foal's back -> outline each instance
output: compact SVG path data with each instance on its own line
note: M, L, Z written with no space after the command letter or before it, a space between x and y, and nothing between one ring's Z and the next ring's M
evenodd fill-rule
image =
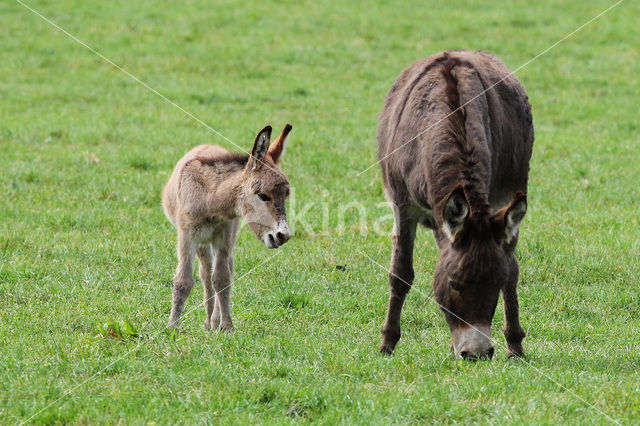
M178 214L179 204L179 196L180 182L186 166L195 160L215 161L215 160L229 155L228 151L221 147L212 145L201 145L194 148L184 155L177 163L163 191L162 204L165 215L172 224L176 227L176 218Z

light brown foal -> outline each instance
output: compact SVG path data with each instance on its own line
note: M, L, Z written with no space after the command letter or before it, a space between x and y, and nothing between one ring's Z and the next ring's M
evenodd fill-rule
M173 303L168 325L177 326L185 303L194 285L193 270L193 257L197 256L200 264L199 272L204 288L204 300L206 310L205 329L233 330L230 308L230 294L233 271L233 252L237 237L240 217L244 218L257 238L270 248L278 248L291 237L286 217L285 201L289 194L289 182L280 167L286 141L293 126L287 124L275 143L269 147L272 128L268 126L259 132L255 140L251 155L233 154L218 146L202 145L191 150L178 162L163 192L163 207L165 215L178 231L177 244L178 266L174 277Z

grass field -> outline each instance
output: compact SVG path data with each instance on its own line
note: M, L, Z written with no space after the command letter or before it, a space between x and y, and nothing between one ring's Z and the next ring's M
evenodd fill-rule
M123 1L99 2L30 0L26 3L247 150L257 131L269 122L279 131L287 121L294 125L283 166L295 190L288 209L294 237L278 251L269 251L243 227L238 243L232 305L237 332L230 334L204 332L201 285L197 285L186 305L187 313L177 334L164 331L170 308L171 279L175 269L175 232L161 212L160 193L176 161L191 147L207 142L238 149L12 0L0 5L0 423L262 423L286 423L294 421L361 423L640 423L639 273L640 89L639 3L627 0L516 73L530 94L536 131L529 190L529 210L522 226L518 253L521 265L520 300L528 361L506 360L500 305L493 326L497 354L491 362L468 363L449 356L450 334L441 314L429 295L437 251L430 233L419 232L416 257L416 281L403 314L403 336L393 357L380 356L377 351L388 295L386 271L372 261L389 265L391 220L384 202L378 166L358 175L376 160L376 122L385 95L397 73L414 61L446 48L489 49L513 70L609 6L613 1L462 2L345 2ZM104 337L104 322L135 330L138 337ZM362 216L352 201L367 208Z

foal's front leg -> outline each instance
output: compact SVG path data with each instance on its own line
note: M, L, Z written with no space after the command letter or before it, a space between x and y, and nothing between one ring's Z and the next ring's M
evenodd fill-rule
M234 327L231 317L230 310L230 300L232 273L232 252L224 247L217 250L215 256L215 264L213 278L213 284L216 294L216 303L211 318L211 329L218 328L218 319L220 330L232 331Z
M173 301L172 308L169 320L169 326L178 326L183 309L184 303L188 297L194 285L193 270L193 260L195 252L195 244L186 231L178 231L178 238L177 248L178 260L178 265L176 273L173 279L174 284L173 293Z
M230 222L223 232L221 246L216 250L215 257L215 264L213 276L213 284L216 294L214 310L211 316L211 328L230 331L234 328L230 313L230 304L231 282L233 276L234 264L233 252L237 238L239 226L239 220L237 219Z
M211 318L214 311L214 306L216 297L214 292L212 280L213 266L213 252L210 244L208 244L199 247L196 252L199 262L199 273L204 289L204 301L206 314L205 317L205 329L209 329L212 328Z
M388 311L385 323L382 329L382 344L379 348L380 352L391 354L400 338L401 334L400 323L401 312L406 296L410 289L414 278L413 261L413 253L417 222L410 214L407 208L394 205L394 223L393 248L391 267L389 274L390 294Z

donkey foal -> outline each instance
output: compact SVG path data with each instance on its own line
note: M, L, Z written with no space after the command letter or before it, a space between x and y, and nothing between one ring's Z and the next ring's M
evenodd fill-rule
M178 232L177 243L178 267L174 277L173 302L169 322L169 326L177 326L186 300L194 284L193 271L193 258L197 255L200 265L198 271L204 287L204 300L206 312L205 329L234 330L230 312L230 293L233 270L233 250L236 242L240 217L244 218L257 238L270 248L278 248L291 237L286 218L285 201L289 194L289 183L284 173L279 169L286 141L293 126L287 124L275 143L269 146L272 127L268 126L259 132L255 140L251 155L233 154L218 146L201 145L188 152L177 164L163 192L163 207L165 215Z

